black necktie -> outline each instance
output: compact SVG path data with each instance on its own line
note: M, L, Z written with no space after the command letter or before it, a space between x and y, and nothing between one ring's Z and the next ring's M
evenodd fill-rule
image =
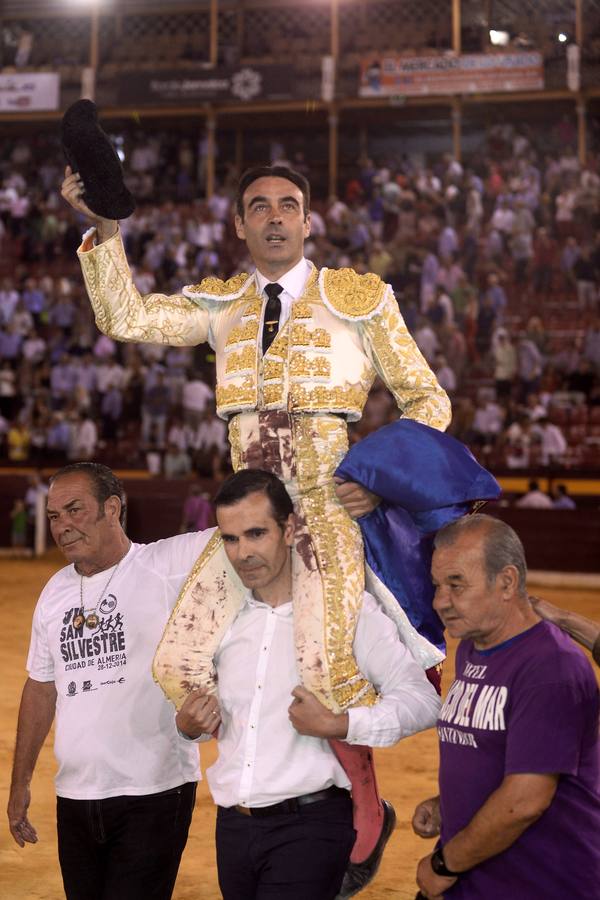
M263 328L262 342L263 354L266 353L278 332L281 309L281 303L279 296L284 289L279 283L268 283L264 289L268 298L265 310Z

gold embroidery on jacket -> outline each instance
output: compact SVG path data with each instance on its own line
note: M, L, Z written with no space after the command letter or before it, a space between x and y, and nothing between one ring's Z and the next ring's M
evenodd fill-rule
M220 412L226 411L230 409L237 410L241 408L254 408L257 399L256 380L251 376L246 376L241 384L219 385L217 385L216 392L216 405Z
M234 327L229 334L226 344L226 348L242 343L252 342L255 343L258 336L258 320L254 319L249 319L242 324Z
M317 556L323 584L323 593L325 600L325 647L333 698L340 709L346 709L354 704L373 705L377 699L376 692L359 670L353 657L352 644L355 623L361 606L364 583L364 568L362 543L359 529L334 496L332 483L321 485L322 476L333 471L347 450L347 435L344 423L323 417L299 416L294 418L298 479L301 489L301 505Z
M226 361L226 375L231 375L254 372L256 367L256 349L254 345L249 345L237 352L232 352L228 354Z
M343 268L338 270L326 269L321 272L321 282L325 301L344 318L353 319L364 319L374 313L383 301L387 285L375 273L368 273L360 275L350 268Z
M237 293L242 288L250 276L246 273L240 273L225 281L214 276L210 276L202 280L199 284L187 286L186 290L190 292L205 295L211 295L217 298Z

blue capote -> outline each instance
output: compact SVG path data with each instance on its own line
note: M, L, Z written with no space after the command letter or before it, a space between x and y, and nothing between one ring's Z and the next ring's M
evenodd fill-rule
M443 525L469 512L474 501L496 499L502 491L496 479L476 461L466 446L449 435L409 419L401 419L371 434L351 448L335 472L340 478L358 483L382 498L382 502L369 514L358 519L363 538L366 562L395 597L416 630L434 645L444 650L443 627L432 606L434 592L430 575L434 533Z

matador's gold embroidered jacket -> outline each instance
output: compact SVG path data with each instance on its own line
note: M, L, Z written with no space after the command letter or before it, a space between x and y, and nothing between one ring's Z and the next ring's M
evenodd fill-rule
M119 233L95 248L87 236L78 253L99 330L117 340L187 346L208 341L217 354L217 413L224 418L244 411L285 409L289 412L343 414L350 422L359 419L374 377L379 374L393 394L403 415L443 431L450 421L450 403L405 326L391 288L373 274L359 275L351 269L313 269L302 297L293 303L291 314L263 358L261 346L263 304L253 275L239 274L225 282L211 277L174 295L151 294L142 297L134 286Z

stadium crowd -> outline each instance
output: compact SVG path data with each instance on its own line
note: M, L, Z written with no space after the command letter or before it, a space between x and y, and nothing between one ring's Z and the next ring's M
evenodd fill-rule
M306 254L315 264L374 272L392 285L408 326L454 404L452 432L492 469L571 468L598 465L600 440L600 323L598 300L600 265L600 160L593 154L582 168L573 150L576 135L565 118L543 142L557 152L542 152L540 134L502 121L489 128L480 151L463 164L445 154L424 163L401 155L375 161L364 158L345 181L341 195L314 202ZM178 349L115 343L96 330L75 256L83 227L59 198L62 160L56 137L40 134L4 145L0 159L0 458L16 463L57 464L73 459L102 459L111 464L141 465L170 477L218 473L227 466L226 425L215 416L211 348ZM232 168L210 201L201 198L205 161L203 144L173 135L132 133L123 139L128 185L138 200L137 213L120 224L139 291L172 293L211 274L227 277L248 267L244 246L233 234L232 194L237 174ZM352 438L356 440L398 415L390 394L376 383ZM301 151L287 156L282 143L272 141L271 160L309 171Z

